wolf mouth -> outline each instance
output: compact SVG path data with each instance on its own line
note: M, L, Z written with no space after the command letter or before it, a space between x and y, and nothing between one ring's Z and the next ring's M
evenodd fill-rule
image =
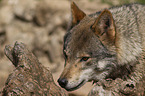
M82 81L82 82L75 87L68 89L70 88L64 88L68 91L73 91L79 88L85 84L85 80Z

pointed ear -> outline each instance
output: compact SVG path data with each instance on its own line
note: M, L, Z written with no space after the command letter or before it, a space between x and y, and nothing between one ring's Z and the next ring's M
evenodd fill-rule
M92 28L96 35L99 36L100 39L103 40L107 40L108 43L108 40L112 42L116 41L115 40L115 34L116 36L115 30L115 26L112 14L111 13L109 10L105 9L98 17L92 26Z
M79 23L86 15L82 10L80 10L74 2L71 3L71 7L72 19L72 26L73 26Z

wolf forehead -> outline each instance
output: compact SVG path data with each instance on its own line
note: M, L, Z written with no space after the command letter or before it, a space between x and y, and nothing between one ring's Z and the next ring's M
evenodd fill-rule
M93 53L91 52L96 51L100 51L96 53L98 53L98 54L106 51L105 47L102 44L99 40L98 38L91 29L92 24L93 26L94 20L97 18L92 18L92 16L87 16L85 17L75 26L66 33L64 37L64 46L63 51L64 49L65 54L70 55L78 55L76 54L80 52L81 54L83 51L84 55L86 53L90 54L89 53L93 55ZM100 13L99 11L98 13ZM74 54L71 54L72 53Z

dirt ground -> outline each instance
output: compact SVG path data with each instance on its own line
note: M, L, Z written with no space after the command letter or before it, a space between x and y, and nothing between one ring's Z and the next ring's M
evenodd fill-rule
M71 0L0 0L0 89L2 89L8 76L12 71L14 67L4 54L4 49L5 45L9 44L13 45L15 41L21 42L25 43L28 47L28 49L32 51L38 58L41 63L45 66L49 68L53 75L56 84L59 84L56 82L59 77L60 73L62 72L63 68L64 61L62 53L63 37L66 32L68 21L69 23L70 17L70 4ZM110 6L107 4L101 3L101 1L99 0L74 0L79 7L88 14L95 12L104 8L108 8ZM93 86L91 82L85 85L81 88L75 91L71 92L70 91L71 96L86 96Z

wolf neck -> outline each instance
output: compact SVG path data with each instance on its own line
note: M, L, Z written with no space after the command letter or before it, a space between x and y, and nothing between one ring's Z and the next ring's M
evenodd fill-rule
M140 44L138 40L138 42L134 40L129 40L126 38L122 38L119 42L119 47L117 49L118 53L117 51L118 58L118 62L120 62L122 64L126 64L132 61L135 61L138 56L140 56L141 52L142 52L141 43ZM129 39L131 39L130 37Z
M141 52L142 54L142 40L141 35L138 24L136 24L136 20L135 19L131 20L130 18L126 17L126 19L131 21L133 21L129 23L129 24L125 22L121 22L121 20L116 20L118 19L114 18L116 22L116 42L115 46L116 44L116 49L118 58L118 62L122 64L126 64L135 60L136 60L137 57L140 56Z
M118 31L117 29L116 39L116 43L115 43L117 55L118 68L117 68L116 72L112 73L113 78L120 76L120 78L128 78L129 75L135 73L135 70L137 66L141 66L139 64L139 59L142 57L140 57L142 53L143 46L142 45L142 40L140 32L139 34L138 26L133 26L136 27L132 30L133 29L127 29L131 26L124 24L127 26L123 26L123 28L120 27Z
M130 79L136 82L137 82L142 79L142 78L144 75L144 70L145 72L144 68L145 64L144 66L145 58L144 59L145 55L145 52L143 49L142 54L139 54L142 56L139 56L136 60L126 63L128 64L120 65L118 64L117 68L111 72L111 74L106 78L112 78L114 81L116 78L120 78L124 80Z
M141 39L139 35L138 33L137 35L138 32L130 34L135 36L136 34L136 37L128 36L127 37L123 36L125 34L118 33L119 36L118 37L117 46L116 44L117 48L116 47L117 52L118 62L122 65L129 63L133 61L136 61L137 57L139 57L142 52Z
M138 62L139 61L133 61L127 64L122 65L118 65L118 67L114 70L112 72L107 78L110 78L114 80L117 78L121 78L121 79L125 80L129 78L130 78L131 74L135 71L135 66L137 66Z

